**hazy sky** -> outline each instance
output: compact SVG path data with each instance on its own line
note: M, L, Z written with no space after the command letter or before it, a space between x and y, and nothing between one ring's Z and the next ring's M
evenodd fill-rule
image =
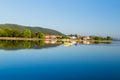
M103 36L106 35L110 35L116 37L120 37L120 0L0 0L0 24L8 23L12 23L16 24L32 26L40 26L53 29L58 30L66 34L77 33L75 34L88 35L99 35Z

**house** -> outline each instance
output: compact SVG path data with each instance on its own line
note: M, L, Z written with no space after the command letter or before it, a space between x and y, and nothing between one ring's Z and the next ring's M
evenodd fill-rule
M83 35L82 40L90 40L91 39L90 36L84 36Z
M57 38L60 39L62 38L62 35L57 35Z
M45 34L45 38L48 39L56 39L57 37L57 35L49 34Z
M69 35L67 36L71 39L76 39L78 38L74 35Z

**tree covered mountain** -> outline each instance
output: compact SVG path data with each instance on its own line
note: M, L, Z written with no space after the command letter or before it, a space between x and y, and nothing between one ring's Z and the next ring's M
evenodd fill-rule
M14 24L0 24L0 29L10 28L13 29L17 29L23 32L27 29L31 30L31 32L41 32L45 34L57 34L55 35L60 34L64 34L60 32L55 30L46 28L38 27L26 26Z

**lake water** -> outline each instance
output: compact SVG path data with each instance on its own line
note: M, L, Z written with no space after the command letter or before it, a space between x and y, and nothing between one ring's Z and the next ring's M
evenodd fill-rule
M26 44L24 44L21 42L19 42L19 45L20 46L16 45L17 42L12 42L12 45L10 42L5 42L7 41L0 43L0 80L120 80L120 42L113 42L108 44L104 43L90 44L89 43L85 44L81 44L81 43L73 45L74 44L69 43L59 44L61 43L53 44L48 44L40 46L36 46L37 43L34 45L29 42L23 42Z

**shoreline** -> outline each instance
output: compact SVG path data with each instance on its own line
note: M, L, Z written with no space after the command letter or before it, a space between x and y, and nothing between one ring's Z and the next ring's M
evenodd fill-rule
M15 40L26 41L24 40L29 41L33 41L46 40L52 40L63 41L67 41L65 42L70 41L84 41L97 42L112 42L114 40L83 40L75 39L77 40L65 39L47 39L35 38L25 38L13 37L0 37L0 40Z
M0 37L0 40L25 40L29 41L40 40L46 40L46 39L34 38L25 38L13 37Z

